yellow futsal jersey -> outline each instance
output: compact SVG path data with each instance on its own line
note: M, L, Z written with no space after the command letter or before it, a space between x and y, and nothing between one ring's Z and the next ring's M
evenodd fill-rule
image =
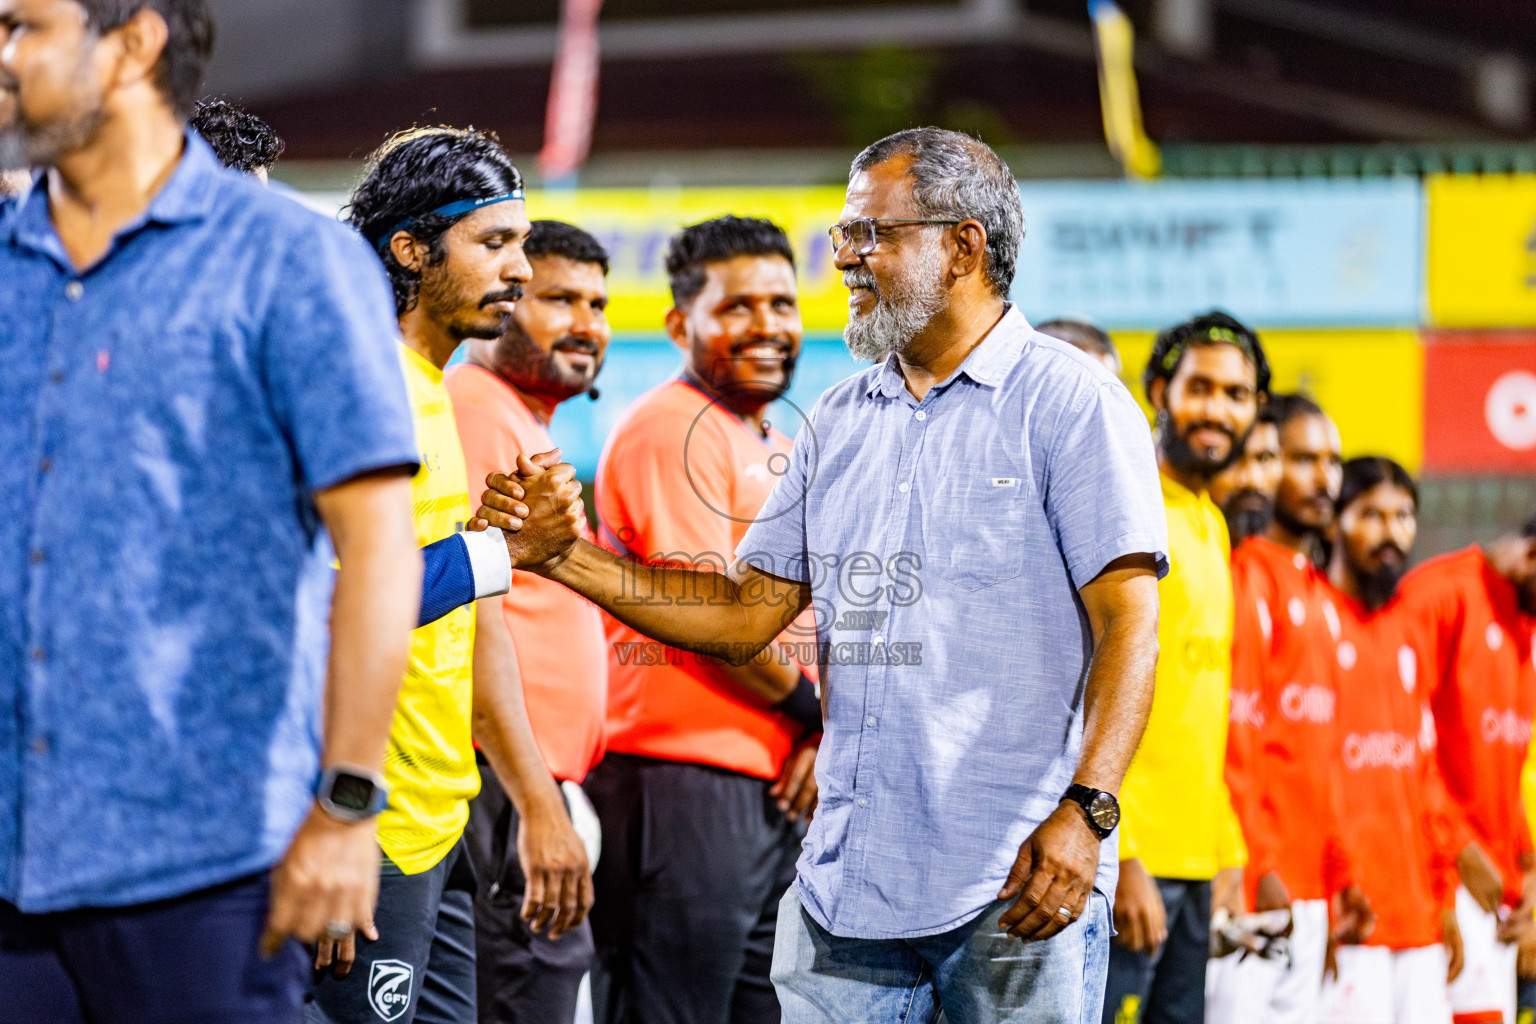
M1229 538L1223 515L1204 493L1197 495L1163 475L1161 481L1167 524L1170 571L1160 583L1159 654L1154 699L1146 731L1122 784L1121 859L1139 858L1155 877L1196 880L1211 879L1220 868L1244 865L1246 851L1224 778L1231 672L1230 655L1234 608L1229 562Z
M468 818L468 802L480 789L471 736L472 664L475 619L473 605L460 607L437 621L413 630L409 665L393 719L384 771L391 790L388 808L380 817L379 840L384 853L406 874L416 874L435 866L460 838ZM422 466L413 480L414 518L418 546L425 546L460 532L470 516L465 462L442 372L417 353L402 345L402 361L413 410Z

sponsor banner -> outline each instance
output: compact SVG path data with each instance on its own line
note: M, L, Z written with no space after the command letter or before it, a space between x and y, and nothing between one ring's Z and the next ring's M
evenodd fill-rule
M1259 331L1272 369L1272 391L1303 391L1311 396L1338 422L1345 456L1386 455L1416 473L1424 458L1424 351L1414 331L1405 330L1278 330ZM1124 332L1113 335L1122 357L1126 383L1149 414L1139 376L1150 356L1153 334L1145 332Z
M577 225L598 237L611 254L609 319L616 331L660 331L671 301L665 263L668 239L682 226L726 214L768 218L788 233L796 255L802 315L806 331L841 332L847 320L847 292L833 266L827 229L836 222L844 202L844 188L832 187L542 190L528 192L527 207L530 218L563 220Z
M1426 337L1425 466L1433 471L1536 472L1536 332L1503 334L1483 333L1432 333Z
M1427 277L1429 320L1434 325L1454 327L1518 327L1536 325L1536 175L1481 175L1473 176L1439 176L1429 179L1426 190L1428 210Z
M1159 328L1218 306L1245 321L1280 326L1411 326L1419 322L1422 269L1422 200L1418 182L1385 179L1377 181L1334 180L1126 183L1025 183L1021 188L1027 227L1012 295L1032 321L1076 313L1115 327Z

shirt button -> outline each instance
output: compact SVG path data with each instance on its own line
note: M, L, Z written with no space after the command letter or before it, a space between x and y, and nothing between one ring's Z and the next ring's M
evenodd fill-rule
M32 550L30 553L30 561L34 564L38 564L44 561L44 553L40 550Z
M908 492L910 488L908 482L902 481L898 486L899 492L904 493Z
M879 646L883 645L885 641L883 636L879 635L873 636L873 642L874 646Z
M35 754L42 755L47 754L50 748L50 744L46 738L39 736L34 739L31 744L31 749Z
M868 716L865 720L865 726L872 728L877 725L877 720L875 716Z
M44 458L39 464L40 473L49 473L53 467L52 459Z
M921 422L927 420L927 412L919 410L915 415L915 419Z
M31 649L30 654L33 661L41 661L45 659L46 653L42 647L35 647Z
M68 299L73 302L79 301L84 296L84 285L79 281L72 281L67 284L65 294Z
M862 808L868 807L869 803L869 799L861 797L856 800L858 806Z
M65 378L65 373L62 371L54 371L50 376L50 380L56 384L60 384L64 382Z

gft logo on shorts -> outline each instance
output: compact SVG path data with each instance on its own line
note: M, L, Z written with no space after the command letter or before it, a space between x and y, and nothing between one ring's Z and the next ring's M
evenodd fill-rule
M369 983L369 1003L384 1022L391 1022L402 1016L409 1007L414 969L412 965L398 960L380 960L372 962Z

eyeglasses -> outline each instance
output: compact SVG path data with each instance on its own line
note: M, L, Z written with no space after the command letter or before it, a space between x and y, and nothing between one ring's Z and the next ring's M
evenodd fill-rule
M837 224L828 229L833 252L837 252L847 245L855 255L867 255L875 249L877 241L877 224L907 225L914 224L937 225L956 225L963 221L952 219L857 218L845 224Z

